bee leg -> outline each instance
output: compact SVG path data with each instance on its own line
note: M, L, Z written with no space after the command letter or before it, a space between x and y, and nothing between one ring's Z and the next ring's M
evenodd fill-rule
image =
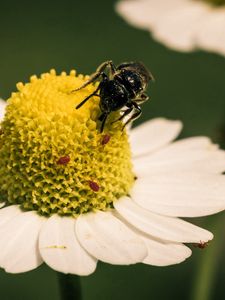
M92 96L96 96L100 97L101 96L97 94L96 91L95 92L91 94L83 100L81 100L83 101L79 103L76 107L76 109L78 109L86 103Z
M137 104L141 104L147 101L149 98L145 93L144 93L139 96L141 97L138 97L138 98L134 100Z
M133 106L131 107L130 107L124 111L123 110L123 114L117 119L110 124L112 124L116 122L121 120L126 116L133 110Z
M133 108L137 111L135 112L131 115L131 116L126 122L123 126L123 127L122 131L124 129L126 125L130 123L130 122L135 120L135 119L139 118L142 112L140 106L134 101L132 101Z
M102 113L99 118L99 119L102 123L101 124L100 132L102 133L104 128L105 123L108 116L108 113Z
M109 61L104 62L97 68L96 73L101 72L103 72L107 67L111 68L109 70L111 75L112 75L116 72L116 68L112 61L113 60L109 60Z
M104 76L103 79L102 83L101 81L100 83L95 91L84 99L85 100L81 100L83 101L79 103L76 107L76 109L78 109L88 101L92 96L96 96L100 97L100 95L96 93L101 89L103 83L108 80L108 77L106 76Z
M95 81L98 77L102 76L103 80L104 78L108 78L108 76L103 72L99 72L101 73L95 73L91 75L88 81L87 81L78 88L71 91L70 93L73 93L84 88L91 83Z
M116 68L112 61L111 60L103 63L97 68L96 72L92 74L88 80L82 85L78 88L71 91L71 93L75 92L85 87L96 80L101 76L103 77L103 79L107 77L108 79L108 77L104 72L104 71L109 65L110 69L110 75L113 75L115 73L116 69Z

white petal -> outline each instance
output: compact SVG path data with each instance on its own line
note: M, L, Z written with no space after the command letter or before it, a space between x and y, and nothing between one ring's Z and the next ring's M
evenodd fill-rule
M154 27L154 25L158 23L158 19L161 19L171 11L173 11L174 7L178 8L183 6L184 0L166 0L168 1L162 0L134 0L130 1L126 0L124 1L119 1L116 6L117 12L125 18L127 22L133 25L141 28L148 29Z
M0 98L0 121L2 121L3 117L4 117L6 104L7 104L6 101L5 101Z
M198 47L211 51L217 52L225 55L225 7L220 7L216 8L202 1L180 0L133 0L131 1L120 1L116 6L117 12L123 16L130 24L150 31L155 38L163 43L167 46L182 51L191 51Z
M89 213L85 215L80 216L77 221L76 228L77 235L80 242L85 249L91 254L98 259L105 262L113 264L121 264L125 265L132 264L142 261L147 254L147 250L142 240L130 229L118 219L109 212L102 212L101 211L94 213Z
M208 5L197 2L191 1L183 1L183 4L178 7L175 6L166 14L161 15L159 19L155 22L152 33L154 37L165 44L169 47L183 51L190 51L196 48L196 39L195 32L199 22L201 22L201 19L205 17L208 11Z
M28 271L33 269L39 266L42 262L38 249L38 237L40 229L45 219L32 212L24 212L20 211L20 213L15 215L15 216L0 226L0 232L0 266L4 268L6 272L13 273L19 273ZM1 210L8 210L6 208Z
M154 16L156 12L154 8L154 2L152 1L149 2L153 2L151 6L150 13L149 12L149 3L146 1L119 1L116 5L116 11L122 16L126 19L126 21L132 25L142 28L144 28L148 29L148 28L152 21L152 17L154 20Z
M181 220L177 218L168 217L152 213L141 207L136 204L131 199L127 197L123 197L114 203L114 207L125 220L138 229L146 234L148 234L157 238L164 240L176 242L195 242L193 243L207 242L213 238L212 233L185 221Z
M221 7L216 9L210 7L210 9L208 9L208 12L204 17L196 30L196 34L198 46L204 49L206 49L210 51L214 51L223 55L225 55L225 8Z
M135 172L138 177L142 177L151 174L164 173L187 172L215 173L222 173L225 169L225 151L218 149L217 145L213 145L209 139L205 137L194 137L177 141L154 153L145 157L136 158L134 161L134 166Z
M143 261L143 263L151 265L160 266L166 266L180 263L182 262L190 256L192 252L189 248L181 244L169 243L167 243L151 239L147 237L142 237L148 249L148 255Z
M75 235L75 228L76 220L71 217L61 217L57 215L53 215L45 224L42 229L40 234L39 243L39 247L41 255L44 261L53 269L60 272L81 275L88 275L94 272L96 267L97 261L92 257L82 248L77 239Z
M202 216L216 213L225 209L225 176L221 175L188 174L178 173L176 174L165 174L148 176L146 179L140 179L136 181L133 189L130 194L133 200L143 207L153 212L170 216L193 217Z
M5 223L6 223L12 219L17 215L21 213L21 211L18 205L13 205L3 208L0 209L0 226L1 226Z
M153 37L165 44L167 46L182 51L189 51L200 48L219 53L225 56L225 9L223 6L217 8L210 4L205 3L202 1L180 0L135 0L127 1L120 1L116 6L116 11L125 18L127 22L137 27L142 28L151 32Z
M130 139L132 151L136 157L144 154L155 151L169 143L176 138L179 134L182 128L182 123L179 121L173 121L162 118L156 118L145 123L131 130Z

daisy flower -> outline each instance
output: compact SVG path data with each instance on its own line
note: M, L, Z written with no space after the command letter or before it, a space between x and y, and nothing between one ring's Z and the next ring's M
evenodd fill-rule
M183 243L205 243L213 238L212 233L179 218L203 216L213 214L225 209L225 179L221 173L225 170L225 152L221 150L206 137L196 137L173 142L180 132L182 125L180 121L173 121L158 117L133 129L127 134L121 122L112 123L119 113L112 113L104 128L104 132L100 134L98 117L99 113L98 97L94 97L78 110L74 107L96 88L91 84L75 93L70 92L83 84L88 78L81 75L76 76L74 70L68 75L64 72L57 76L53 69L39 78L32 76L28 84L17 83L18 91L13 93L9 99L1 125L0 146L0 189L1 201L5 206L0 209L0 265L6 272L15 273L25 272L34 269L44 262L53 269L63 273L86 275L93 273L99 260L110 264L127 265L140 262L151 265L164 266L180 263L191 255L191 250Z
M180 51L191 51L199 48L225 55L225 0L148 0L123 0L117 3L116 8L117 12L125 18L130 24L150 31L153 37L164 44L168 47Z

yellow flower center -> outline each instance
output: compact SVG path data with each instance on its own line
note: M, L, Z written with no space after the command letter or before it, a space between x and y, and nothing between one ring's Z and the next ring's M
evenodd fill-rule
M93 97L79 109L75 109L76 105L95 90L96 86L91 84L77 92L71 93L71 91L81 86L89 78L82 75L76 76L75 71L71 71L69 76L64 72L57 76L54 70L39 77L33 76L28 84L17 83L18 92L14 93L8 101L5 117L1 125L0 146L0 190L1 200L9 204L19 204L24 210L34 210L43 215L50 215L54 213L74 216L94 210L105 210L113 206L113 201L128 193L134 181L134 175L132 171L131 156L126 130L122 130L122 122L111 123L118 117L119 112L111 113L104 128L104 132L100 133L100 122L98 118L101 113L99 106L99 97Z

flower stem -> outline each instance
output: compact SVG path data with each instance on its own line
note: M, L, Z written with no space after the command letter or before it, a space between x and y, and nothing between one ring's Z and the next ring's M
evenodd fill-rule
M80 281L80 277L76 275L70 275L61 273L57 273L58 275L58 279L60 288L61 300L82 300L81 285Z
M223 227L224 219L220 216L213 218L214 223L211 227L214 234L215 238L209 245L206 249L202 249L203 253L198 265L196 275L194 279L194 284L191 295L190 300L210 300L211 298L214 285L217 271L219 264L219 256L220 252L223 242L223 235L224 225Z

